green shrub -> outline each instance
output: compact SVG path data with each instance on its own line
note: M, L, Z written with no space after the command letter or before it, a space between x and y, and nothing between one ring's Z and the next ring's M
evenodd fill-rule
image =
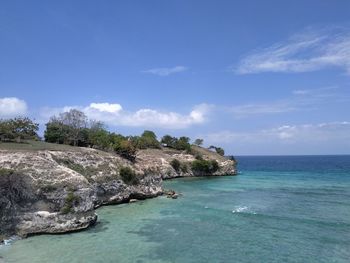
M218 171L220 167L219 166L218 162L216 160L212 160L210 161L211 163L211 170L214 172Z
M181 162L179 160L175 159L173 159L170 163L172 167L173 167L175 171L179 172L181 166Z
M124 182L125 183L131 185L135 185L139 183L139 181L135 172L129 167L121 167L119 172L120 176Z
M73 192L69 192L66 197L65 200L64 205L61 209L61 213L64 214L65 214L69 213L73 211L73 206L77 203L79 202L79 197L74 195L74 193Z
M217 161L215 160L198 160L198 159L192 162L192 170L195 174L200 175L209 175L216 172L218 169L219 171L219 165Z
M188 171L188 165L185 163L181 163L180 169L183 173L187 173Z
M203 155L199 153L196 153L194 157L195 157L196 160L203 160Z
M0 168L0 176L8 176L14 174L15 171L11 169L4 168Z

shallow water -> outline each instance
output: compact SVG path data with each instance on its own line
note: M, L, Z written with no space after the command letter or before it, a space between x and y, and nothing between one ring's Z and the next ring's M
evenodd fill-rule
M179 199L174 200L163 197L124 205L103 207L97 210L99 217L99 223L89 230L77 233L61 235L42 235L15 242L11 245L0 248L0 255L5 262L195 262L350 262L350 156L301 156L297 157L237 157L241 174L235 177L190 178L165 181L165 186L183 194Z

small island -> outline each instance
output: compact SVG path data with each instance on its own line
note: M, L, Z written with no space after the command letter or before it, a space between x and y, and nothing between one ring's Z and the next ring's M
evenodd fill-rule
M142 199L151 198L164 194L177 198L177 194L162 188L162 180L180 177L237 175L236 160L225 157L223 148L212 146L208 148L201 147L203 140L197 139L194 144L190 144L190 138L184 137L177 138L166 134L159 142L154 132L147 130L139 136L125 136L108 131L101 122L88 120L83 112L73 109L58 116L53 116L47 124L43 142L38 135L39 125L28 118L15 118L0 121L0 215L1 219L0 232L0 241L12 235L23 237L41 233L62 233L81 230L93 225L97 219L95 209L103 205L119 204Z

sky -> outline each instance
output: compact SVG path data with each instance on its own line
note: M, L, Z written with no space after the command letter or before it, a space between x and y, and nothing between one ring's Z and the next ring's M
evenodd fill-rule
M299 0L291 1L267 0L207 1L203 0L93 1L31 1L5 0L0 2L0 118L11 118L17 116L29 116L41 124L41 133L50 117L73 108L81 110L91 119L103 121L111 131L124 134L139 134L146 129L154 130L159 137L168 134L175 136L186 135L193 139L202 138L205 146L215 145L223 147L227 154L244 155L346 154L350 154L350 0Z

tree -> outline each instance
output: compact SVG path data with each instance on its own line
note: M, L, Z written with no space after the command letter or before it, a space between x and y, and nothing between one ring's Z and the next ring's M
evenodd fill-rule
M79 139L84 139L79 136L82 129L87 127L87 119L86 115L82 112L78 110L74 109L71 109L70 111L62 113L59 115L59 119L61 120L63 124L68 126L69 128L70 126L70 140L72 141L73 145L73 146L77 146Z
M200 146L203 144L203 139L199 139L199 138L195 140L194 143L195 145Z
M179 138L175 143L174 148L178 150L186 150L190 151L191 149L190 142L189 144L190 138L188 137L183 136Z
M86 147L88 138L87 125L87 119L86 115L82 112L75 109L71 109L70 111L62 113L57 117L55 116L51 117L50 121L46 125L47 128L45 132L45 141L49 142L53 142L66 144L70 144L74 146L80 145Z
M215 149L218 154L222 156L226 155L225 154L225 152L223 148L219 147L218 147Z
M110 145L110 142L109 133L105 128L103 122L93 121L90 124L90 129L88 129L88 145L101 149L108 149Z
M149 138L155 140L157 140L157 136L156 135L153 131L147 130L146 130L142 133L141 137Z
M68 138L69 134L69 127L65 125L59 120L54 117L50 119L50 120L46 125L46 129L44 133L44 138L46 142L62 144L69 144Z
M136 155L137 150L133 142L130 138L122 136L123 135L113 133L109 133L109 141L112 149L117 153L123 157L131 161L135 161Z
M137 148L141 149L152 148L160 148L160 144L154 132L153 131L145 130L140 137L137 138L136 142Z
M32 120L27 117L21 117L12 119L5 120L1 120L0 123L0 139L3 140L12 140L16 139L18 143L23 139L34 139L38 138L37 132L39 128L39 124L38 123L34 123Z
M212 145L207 149L213 150L211 149L214 149L219 155L224 156L225 154L225 153L224 149L220 147L216 147Z
M174 145L177 139L176 138L169 135L164 135L161 140L161 144L162 143L169 147L174 147Z

